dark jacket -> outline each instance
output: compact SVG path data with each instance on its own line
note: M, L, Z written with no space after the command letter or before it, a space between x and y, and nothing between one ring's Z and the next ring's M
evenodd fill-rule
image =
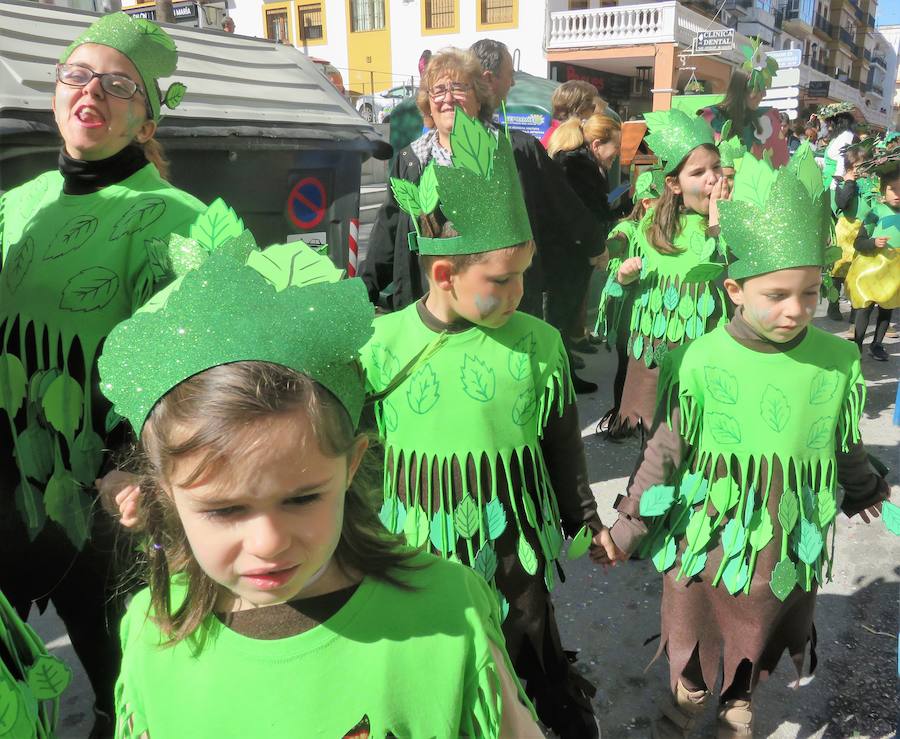
M532 267L526 274L526 293L539 293L549 281L556 281L559 271L556 266L575 256L586 259L604 252L606 231L583 205L568 184L565 174L549 157L538 140L526 133L510 129L509 133L537 250ZM369 250L359 272L368 289L370 301L388 310L399 310L422 296L427 289L427 282L419 269L418 260L409 250L407 235L414 230L410 217L399 208L389 186L385 202L379 211L369 239ZM417 184L422 172L421 164L409 146L399 153L389 175L404 179Z

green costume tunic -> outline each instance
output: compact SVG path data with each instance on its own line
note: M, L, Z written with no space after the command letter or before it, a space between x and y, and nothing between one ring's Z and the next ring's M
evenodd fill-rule
M337 738L347 736L392 737L498 737L504 708L492 645L505 654L495 601L481 577L460 566L421 552L410 561L411 568L394 572L410 588L404 589L367 577L338 613L308 631L282 639L260 640L239 635L211 615L194 635L172 647L159 648L163 637L148 615L150 607L148 590L136 595L122 624L123 664L117 688L117 737L140 737L146 730L152 739L182 739L186 737L245 737L281 739L292 736ZM507 657L506 670L515 675Z
M95 367L102 341L116 324L128 317L172 276L167 239L172 232L184 235L205 207L199 200L163 181L151 163L124 180L86 195L64 194L62 174L50 171L3 195L0 205L0 236L2 240L2 273L0 277L0 334L3 340L0 368L4 389L0 407L14 439L15 462L19 473L14 500L32 539L41 531L48 517L61 525L74 546L80 549L89 535L91 498L86 492L100 471L107 434L118 419L107 415L109 404L98 395ZM12 489L0 493L12 497Z

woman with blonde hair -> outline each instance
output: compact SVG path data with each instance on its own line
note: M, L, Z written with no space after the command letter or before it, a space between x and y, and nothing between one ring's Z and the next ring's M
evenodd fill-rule
M604 113L608 107L607 103L599 96L597 88L591 83L581 80L570 80L558 86L551 97L552 119L551 126L545 133L541 141L545 148L549 148L550 139L557 128L564 122L573 117L581 119L589 117L593 113Z

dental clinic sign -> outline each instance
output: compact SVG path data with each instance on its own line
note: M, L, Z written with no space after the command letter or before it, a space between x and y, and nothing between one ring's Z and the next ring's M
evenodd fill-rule
M734 29L722 29L720 30L709 30L698 33L694 40L693 53L713 53L732 50L734 47L734 37L735 33Z

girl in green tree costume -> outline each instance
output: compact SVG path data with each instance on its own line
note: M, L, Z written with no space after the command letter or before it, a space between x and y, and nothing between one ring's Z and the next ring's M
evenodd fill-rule
M497 603L485 582L473 571L409 547L383 530L373 505L378 490L359 474L368 439L357 431L366 391L358 353L372 333L373 312L362 280L341 280L342 272L299 241L258 250L249 231L221 246L199 267L165 289L109 334L99 365L103 390L140 436L145 470L136 510L146 541L148 588L136 594L122 623L123 668L116 688L117 736L138 739L336 737L526 737L542 737L504 649ZM146 345L155 347L157 362L133 363Z
M593 557L603 562L609 533L599 520L588 483L576 406L566 355L559 333L544 322L515 310L522 295L522 276L533 254L531 234L508 138L491 132L458 109L452 134L453 167L429 165L417 187L401 180L391 180L399 206L418 219L410 242L429 278L430 293L409 308L375 320L375 334L361 355L371 390L378 395L377 417L385 448L384 503L380 517L389 531L404 535L412 546L427 545L447 559L462 561L479 573L494 591L510 654L542 721L564 737L598 736L589 697L594 689L573 672L562 648L549 594L562 574L558 564L565 534L575 537L569 557L593 548Z
M668 350L697 338L725 320L724 293L715 282L723 270L715 236L718 223L717 202L728 195L728 182L722 175L719 153L714 144L711 130L702 118L689 116L680 110L645 113L648 128L647 143L659 159L666 184L657 204L645 214L635 231L635 255L622 261L613 282L608 282L604 290L605 296L621 300L634 300L629 317L617 308L612 309L621 316L615 331L627 332L629 357L626 378L618 413L609 426L611 435L623 435L638 427L648 429L652 420L659 362Z
M100 18L61 53L52 107L63 141L57 168L5 193L0 200L0 388L0 587L24 619L34 601L43 609L49 596L67 627L72 643L88 674L97 699L99 736L112 713L112 686L119 666L115 631L120 605L107 590L111 566L112 534L105 515L92 515L94 480L102 473L106 452L124 438L97 387L96 359L106 335L171 277L174 269L192 264L200 256L179 250L176 234L187 235L190 229L213 229L217 210L201 224L197 219L206 209L200 201L164 181L159 168L164 166L154 135L162 104L175 108L184 94L184 86L174 82L163 96L156 81L175 72L177 53L171 38L155 24L119 13Z
M751 736L751 694L759 680L770 674L786 649L800 670L808 643L815 667L813 610L816 588L831 575L833 546L828 542L838 510L868 519L888 492L888 485L871 469L857 429L866 396L858 352L852 344L810 325L819 297L822 268L833 261L836 248L827 249L831 210L816 167L790 166L774 171L766 162L746 157L736 175L733 199L720 204L721 234L732 256L725 286L738 309L731 322L666 355L660 381L657 422L625 495L616 502L619 518L611 532L622 559L635 551L650 558L664 576L660 649L669 659L673 699L654 726L656 737L686 736L702 710L724 664L724 675L719 710L719 736ZM837 496L838 482L846 494Z

